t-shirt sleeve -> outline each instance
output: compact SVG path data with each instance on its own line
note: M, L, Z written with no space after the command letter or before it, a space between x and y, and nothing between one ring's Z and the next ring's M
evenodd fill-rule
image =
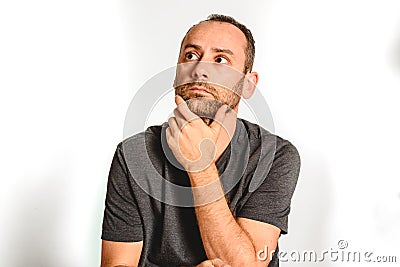
M290 210L291 200L297 183L300 167L300 158L297 149L289 142L284 139L284 143L279 149L278 146L271 168L263 182L254 192L250 193L249 197L241 209L237 212L236 216L255 220L271 224L281 229L281 234L287 234L288 230L288 217Z
M137 242L143 240L143 235L142 224L138 210L138 206L131 184L127 168L124 159L122 148L122 142L117 147L111 165L108 178L107 189L104 214L102 228L102 234L101 238L105 240L123 242Z

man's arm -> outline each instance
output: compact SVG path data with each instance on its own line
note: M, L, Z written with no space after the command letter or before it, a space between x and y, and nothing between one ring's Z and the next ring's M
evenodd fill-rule
M267 246L269 251L275 250L280 233L280 228L259 221L241 218L235 220L224 197L224 193L215 163L230 141L236 125L236 114L226 106L222 106L217 112L212 123L208 126L196 115L190 111L187 105L180 96L176 96L175 100L178 107L174 110L175 117L171 117L168 121L169 125L166 132L167 142L177 159L185 169L189 176L193 193L196 215L204 247L208 258L213 259L219 258L224 262L233 266L266 266L272 257L267 257L266 261L259 261L256 253Z
M143 241L137 242L116 242L112 241L102 240L101 265L101 267L137 267L139 262L140 257L143 245Z
M271 251L276 249L277 244L280 232L279 228L269 224L245 218L234 218L224 197L205 205L196 206L195 211L204 247L208 258L212 259L219 258L232 266L267 266L271 258ZM217 169L213 163L207 170L200 172L189 173L192 185L194 198L195 203L205 203L209 202L206 198L212 197L217 194L223 196L223 192L221 184L216 182L219 177ZM259 260L257 256L259 250L265 250L266 246L269 249L263 253L268 253L265 261ZM204 188L196 190L202 186L214 182L212 188L208 188L209 192L204 192Z
M102 236L101 267L122 266L137 266L139 261L143 245L143 237L141 221L138 205L134 194L130 187L128 169L125 163L122 141L117 147L111 165L107 185L107 190L102 229Z

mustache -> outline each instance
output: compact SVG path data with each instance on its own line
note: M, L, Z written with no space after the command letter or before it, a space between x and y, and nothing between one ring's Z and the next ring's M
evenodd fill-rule
M215 97L218 95L217 92L216 88L209 83L201 81L195 81L193 82L182 84L176 87L177 92L179 93L183 93L187 91L191 88L195 86L202 87L204 88L211 94Z

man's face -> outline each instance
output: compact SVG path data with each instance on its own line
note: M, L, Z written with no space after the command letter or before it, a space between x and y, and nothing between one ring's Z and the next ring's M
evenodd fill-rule
M244 78L245 51L247 44L247 40L243 33L237 28L229 23L211 21L209 22L203 22L191 29L183 41L178 62L178 68L174 86L176 94L181 96L188 104L191 111L204 118L213 118L216 112L221 105L226 104L236 111L240 99ZM206 122L210 120L205 119Z

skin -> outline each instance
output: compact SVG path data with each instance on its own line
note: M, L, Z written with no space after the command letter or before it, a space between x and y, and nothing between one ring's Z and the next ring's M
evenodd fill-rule
M176 107L173 117L169 119L169 127L167 131L167 142L179 162L185 167L191 182L195 204L200 204L194 208L204 248L209 260L201 263L197 267L212 266L267 266L271 258L262 262L257 259L257 252L267 246L270 251L276 249L277 243L281 230L273 225L245 218L235 218L232 214L226 201L215 164L219 157L229 144L236 125L236 116L239 104L233 106L231 102L233 92L219 86L214 87L223 105L218 109L212 122L205 120L196 115L188 106L182 97L188 99L200 96L183 93L175 97ZM223 64L240 72L244 70L246 39L244 35L238 28L228 23L214 22L203 22L192 29L184 39L180 53L178 63L197 62L211 62ZM127 243L102 240L102 267L117 266L137 266L140 258L143 242ZM246 98L251 97L258 81L258 74L254 72L245 73L247 78L240 96ZM197 68L190 72L195 79L201 78L206 82L210 73L201 68ZM195 91L203 97L215 100L215 95L201 91Z

